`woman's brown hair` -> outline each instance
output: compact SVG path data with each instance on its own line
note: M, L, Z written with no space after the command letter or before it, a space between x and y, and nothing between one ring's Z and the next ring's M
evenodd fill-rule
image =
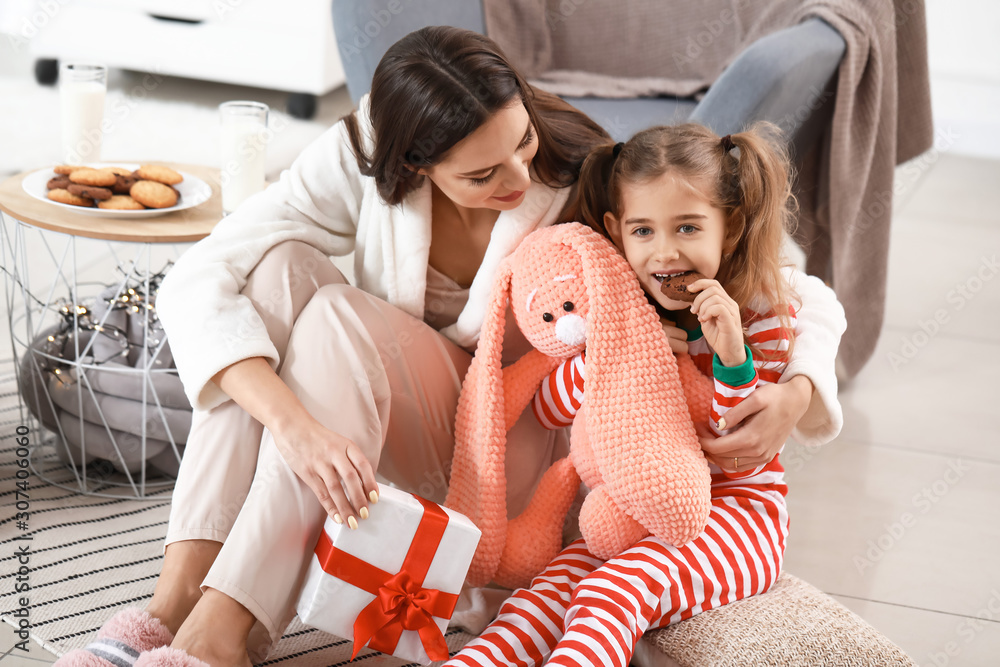
M724 140L704 126L696 124L654 127L638 133L619 148L609 142L594 149L583 164L577 194L580 216L585 223L606 235L604 212L622 219L622 185L647 183L672 170L693 185L708 198L712 205L723 210L726 223L723 259L716 277L728 294L739 305L746 327L753 305L762 299L777 316L789 341L789 349L783 356L761 349L747 341L753 351L762 358L788 358L795 335L789 324L788 311L793 295L781 273L784 241L795 220L796 203L791 191L792 169L777 126L761 121L742 132L730 135Z
M496 43L479 33L447 26L431 26L412 32L390 47L375 69L369 100L369 113L373 130L373 150L368 154L355 112L343 118L361 174L374 178L381 198L389 205L399 204L423 179L415 170L436 164L449 149L480 127L495 113L519 100L524 104L540 144L532 165L536 179L555 188L575 184L582 162L592 147L609 139L607 133L590 118L552 94L533 88L514 70Z

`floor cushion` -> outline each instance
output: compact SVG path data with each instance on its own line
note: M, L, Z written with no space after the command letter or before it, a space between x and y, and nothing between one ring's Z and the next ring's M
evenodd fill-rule
M908 667L917 665L902 650L860 617L820 590L788 573L782 573L770 591L704 613L664 629L647 632L637 647L633 664L642 667L720 667L730 665L761 665L845 667Z

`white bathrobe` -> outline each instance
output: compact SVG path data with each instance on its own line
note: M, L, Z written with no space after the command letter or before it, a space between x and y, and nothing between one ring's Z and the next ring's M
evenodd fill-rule
M353 284L422 320L431 237L431 187L428 179L398 206L387 206L379 197L374 180L360 173L343 123L338 123L307 147L280 180L250 199L216 226L211 234L185 253L167 275L157 297L157 310L169 337L172 353L189 399L196 409L210 409L228 398L211 380L217 372L245 358L264 357L276 368L279 356L250 300L240 294L251 271L270 248L286 240L304 241L330 256L354 255ZM833 360L846 324L842 309L832 291L817 279L797 274L793 283L803 301L793 356L783 379L807 374L817 391L795 437L806 442L829 441L840 431L842 419ZM486 253L469 291L469 300L456 323L440 332L457 344L470 349L478 338L492 283L500 262L533 230L553 224L567 202L568 189L554 189L533 181L518 209L499 213ZM366 96L359 105L358 120L370 148L370 127Z

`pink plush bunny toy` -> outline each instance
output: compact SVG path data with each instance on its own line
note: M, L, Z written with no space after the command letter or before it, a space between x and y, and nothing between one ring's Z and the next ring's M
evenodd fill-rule
M545 228L530 234L501 266L493 288L475 358L465 378L456 420L456 441L447 506L469 516L484 533L467 579L479 587L491 581L513 588L526 586L560 550L563 522L582 480L590 490L580 512L580 528L592 554L610 559L650 533L676 546L690 541L704 530L710 511L710 474L691 419L706 421L712 393L711 381L699 373L686 354L675 360L653 307L649 304L626 261L608 240L582 224L570 223ZM547 375L561 363L587 349L585 400L572 426L570 456L553 464L543 477L527 509L518 518L507 519L505 462L506 435ZM509 301L519 328L535 349L507 368L501 368L505 310Z

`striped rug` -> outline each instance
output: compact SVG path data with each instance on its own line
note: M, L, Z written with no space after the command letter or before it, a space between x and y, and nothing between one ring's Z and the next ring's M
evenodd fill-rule
M144 607L151 597L162 562L162 548L169 514L170 490L154 491L144 500L84 496L46 483L33 474L28 478L29 515L26 526L19 526L16 517L18 497L15 431L23 419L18 405L13 361L0 361L0 507L0 614L6 623L17 626L18 598L27 597L32 639L56 656L86 645L106 619L125 606ZM348 664L352 647L351 642L305 626L295 619L264 665L323 667ZM73 472L63 468L51 447L45 447L32 458L38 471L51 480L74 484ZM16 551L22 545L29 545L29 592L16 592L19 563ZM405 662L365 649L353 664L378 667L399 666ZM458 630L445 635L450 649L455 652L472 638Z

